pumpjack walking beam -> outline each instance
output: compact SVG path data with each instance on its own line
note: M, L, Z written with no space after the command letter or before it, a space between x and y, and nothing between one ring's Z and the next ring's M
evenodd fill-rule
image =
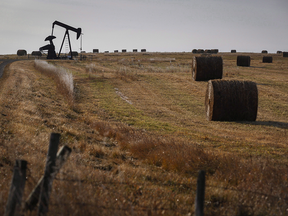
M55 21L52 25L52 34L53 36L54 26L57 25L66 29L63 40L61 46L60 50L58 54L58 58L60 57L61 51L67 34L69 44L70 54L71 55L70 59L73 59L71 44L70 39L69 30L77 33L76 39L78 40L81 35L82 30L81 28L77 28L77 29L68 25L65 24L58 21Z

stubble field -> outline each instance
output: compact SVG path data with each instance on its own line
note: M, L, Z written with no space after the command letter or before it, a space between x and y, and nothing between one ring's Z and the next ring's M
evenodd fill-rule
M0 214L4 213L15 159L28 160L28 175L24 195L25 200L43 174L50 133L56 132L61 134L60 145L67 145L72 148L72 154L61 171L54 180L49 209L51 215L193 215L198 171L206 170L205 215L288 215L288 209L288 158L287 142L288 134L288 59L273 53L273 63L262 63L262 54L251 53L251 67L236 67L236 57L240 54L220 53L216 55L223 57L223 79L249 80L257 83L259 101L257 120L253 122L215 122L206 120L204 103L207 82L196 82L192 80L191 69L192 57L196 54L188 53L121 53L89 55L85 61L51 60L49 64L69 70L74 76L74 93L73 100L63 93L53 78L35 67L35 61L31 60L15 62L6 67L4 74L0 81ZM25 215L36 215L36 211L23 213Z

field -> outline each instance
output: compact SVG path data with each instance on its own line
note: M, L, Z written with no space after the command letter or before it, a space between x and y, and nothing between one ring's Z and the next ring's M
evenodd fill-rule
M35 60L18 61L7 66L0 81L0 215L4 213L15 161L19 159L28 160L28 174L24 194L25 200L43 174L50 134L56 132L61 134L60 146L67 145L72 148L72 154L54 181L49 206L49 215L194 215L194 208L198 170L206 170L205 215L288 215L288 59L272 53L274 63L262 63L263 54L249 53L251 57L251 67L236 67L236 59L239 54L223 53L216 54L223 57L223 80L249 80L257 83L259 102L257 120L253 122L229 122L207 121L204 104L207 81L196 82L192 80L191 68L193 56L199 54L185 53L120 53L88 55L86 60L48 60L49 64L69 71L73 76L74 91L72 97L64 91L56 79L35 66ZM36 211L24 213L24 215L36 215Z

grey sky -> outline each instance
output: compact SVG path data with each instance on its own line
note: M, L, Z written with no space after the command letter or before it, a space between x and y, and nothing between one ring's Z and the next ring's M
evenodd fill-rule
M29 53L48 43L43 40L51 34L52 24L55 20L68 24L76 28L81 27L83 31L83 50L90 52L97 47L101 52L125 49L129 50L146 48L147 51L174 52L190 51L195 48L210 49L216 48L222 51L229 51L233 49L246 52L261 52L264 48L270 52L276 52L277 50L288 51L288 30L287 26L288 14L288 0L282 0L161 0L37 0L0 0L0 23L1 29L0 54L16 53L18 49L26 49ZM56 51L59 51L65 30L56 25L54 30ZM76 34L71 31L72 46L74 51L80 51L80 40L76 41Z

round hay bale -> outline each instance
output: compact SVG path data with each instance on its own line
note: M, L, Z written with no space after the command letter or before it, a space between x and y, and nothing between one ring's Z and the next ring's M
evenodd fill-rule
M223 71L223 62L222 57L198 57L194 56L192 62L192 77L194 81L206 81L212 79L222 79Z
M251 62L250 57L251 56L237 56L237 66L244 66L249 67L250 65L250 60Z
M76 51L72 51L72 55L73 57L77 57L78 56L78 52ZM69 56L71 56L71 52L69 52Z
M93 53L99 53L99 49L93 49Z
M141 52L146 52L146 49L141 49Z
M128 51L126 49L122 49L122 53L126 53Z
M277 54L282 54L282 51L277 51Z
M138 52L138 50L137 49L133 49L133 52Z
M236 53L236 50L231 50L231 53Z
M43 54L39 51L32 51L31 55L34 56L36 56L41 57L42 55Z
M209 53L213 52L209 49L207 49L203 51L205 52L203 53Z
M105 51L104 53L109 53L109 51Z
M118 50L114 50L114 53L118 53Z
M269 52L266 50L262 50L262 52L260 53L266 54Z
M258 92L257 88L256 83L249 81L225 80L209 80L208 83L205 98L205 106L206 116L209 121L213 120L214 121L255 121L257 117L258 101Z
M220 51L217 49L211 49L211 53L214 54L216 54Z
M194 54L196 54L197 53L197 49L193 49L192 52Z
M265 63L272 63L273 59L272 56L263 56L262 62Z
M197 53L204 53L204 50L203 49L199 49L198 48Z
M19 49L17 52L17 56L22 56L27 55L27 51L22 49Z
M288 57L288 52L283 52L283 57Z

